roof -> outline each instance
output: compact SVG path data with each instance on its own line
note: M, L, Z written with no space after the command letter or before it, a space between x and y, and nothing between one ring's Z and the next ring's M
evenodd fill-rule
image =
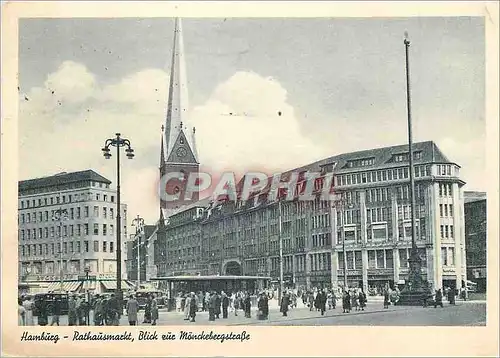
M486 200L486 194L485 192L469 191L464 191L464 203L468 203Z
M48 187L77 182L88 181L94 181L103 183L107 184L111 184L111 181L92 170L87 170L69 173L63 172L55 175L39 178L19 181L18 188L20 192L31 189L36 189L44 187Z
M408 144L400 145L372 149L340 154L333 156L296 168L281 173L283 179L291 173L312 172L320 172L323 166L335 163L336 164L333 170L334 173L341 173L355 171L363 171L380 169L386 167L400 167L403 165L408 165L407 162L393 162L393 155L408 153ZM426 141L424 142L418 142L413 144L413 151L422 153L421 159L415 160L414 165L425 163L442 163L453 164L443 153L433 141ZM195 207L200 207L207 208L213 200L211 196L180 208L170 217ZM351 161L368 158L374 158L374 163L370 165L359 167L348 168L347 163ZM243 186L245 175L236 183L236 190L240 191ZM270 190L273 176L268 178L268 182L263 190Z
M399 154L408 153L408 144L392 146L339 154L286 172L286 173L300 171L320 171L322 167L329 164L336 163L334 172L338 172L358 170L367 170L371 168L377 169L386 166L402 166L401 162L394 163L390 161L394 155ZM428 141L424 142L418 142L413 144L413 152L422 152L422 159L414 161L414 164L423 163L452 163L442 152L433 141ZM346 168L347 163L351 161L372 158L375 160L372 165L353 168Z
M157 227L157 225L144 225L144 228L145 238L149 239L154 233Z

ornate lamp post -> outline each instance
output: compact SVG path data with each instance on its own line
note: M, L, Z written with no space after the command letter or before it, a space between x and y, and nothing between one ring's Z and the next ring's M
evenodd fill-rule
M137 216L132 222L132 226L136 226L136 236L137 242L136 246L137 250L137 290L141 289L140 288L140 279L141 281L140 274L141 272L140 267L140 253L141 241L141 237L143 233L144 225L144 219L137 215Z
M117 235L116 246L116 262L117 268L116 272L117 286L117 296L121 307L122 298L121 281L122 272L121 265L121 214L120 191L120 147L126 147L126 155L130 160L135 156L129 140L121 137L121 133L116 133L116 138L107 139L103 148L102 147L103 154L106 159L110 159L111 155L109 147L111 146L116 147L117 167L117 206L116 225L117 229L116 231Z
M60 278L59 276L60 282L60 291L63 292L64 283L63 278L63 240L62 223L64 220L68 220L68 213L67 209L60 208L56 210L55 210L54 214L52 218L53 221L58 221L59 233L59 241L60 249L59 251L60 257L59 256L60 261Z

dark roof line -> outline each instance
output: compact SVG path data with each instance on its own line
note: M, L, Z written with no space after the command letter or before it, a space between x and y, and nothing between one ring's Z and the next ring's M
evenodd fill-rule
M81 171L68 173L64 172L60 173L50 176L38 178L19 181L18 186L19 191L23 191L37 188L48 187L76 182L86 181L90 180L107 184L111 184L111 181L91 169Z

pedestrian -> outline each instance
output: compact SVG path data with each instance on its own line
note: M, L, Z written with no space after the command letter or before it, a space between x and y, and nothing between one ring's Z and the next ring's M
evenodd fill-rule
M455 295L456 293L454 288L450 288L447 293L447 297L450 304L451 305L455 305Z
M38 316L37 321L38 325L42 326L46 326L48 323L48 313L49 315L47 304L47 303L44 297L42 299L38 301L38 308L37 306Z
M249 294L247 292L244 299L244 304L243 302L244 307L245 317L247 318L251 318L251 299Z
M215 321L215 311L216 301L215 292L212 292L211 296L210 296L208 304L209 316L209 321Z
M120 309L118 300L113 293L107 303L107 305L109 320L110 325L117 326L119 326L119 322L120 314L119 315Z
M158 306L156 299L154 295L152 295L151 304L151 321L152 321L151 325L156 325L156 322L159 317L159 313Z
M34 303L31 297L27 296L23 301L22 304L25 310L25 317L26 325L29 326L34 326L34 314L33 316Z
M326 310L326 305L327 297L325 292L323 291L325 290L321 290L317 295L316 298L317 306L319 309L321 313L323 316Z
M190 303L192 298L191 295L187 295L185 298L184 309L184 320L190 320Z
M364 311L364 309L366 306L367 298L366 294L365 294L363 289L360 290L358 297L359 305L362 311Z
M218 319L220 318L221 310L221 302L222 304L221 296L217 293L216 292L215 311L215 318Z
M23 306L23 300L22 298L18 298L18 325L22 326L26 326L26 311L24 307Z
M281 300L280 309L281 314L282 312L282 316L287 316L287 313L289 308L290 302L290 298L289 294L285 291Z
M351 295L351 308L354 308L355 311L357 311L359 310L358 297L359 299L356 289L353 289Z
M151 323L151 314L152 300L151 295L148 295L147 298L145 306L145 309L143 323ZM181 306L183 309L182 305Z
M386 287L384 290L383 296L384 294L384 309L387 309L390 303L390 296L389 291Z
M226 292L222 292L222 309L223 319L227 319L228 317L229 297L228 299L227 295L224 293Z
M314 296L312 292L309 292L308 295L308 305L310 309L310 311L313 311L314 307Z
M348 291L346 290L343 295L343 301L342 299L343 307L343 313L349 313L351 309L351 299Z
M88 315L89 317L90 308L90 304L85 298L83 294L82 296L78 297L77 298L77 307L78 325L90 325L89 321L88 323L87 320Z
M77 325L77 321L78 317L77 312L77 301L74 294L71 294L71 295L68 301L68 324L69 326L73 326Z
M103 323L103 316L104 312L103 307L103 301L102 297L98 294L96 294L95 297L95 301L93 309L94 313L94 325L97 326L101 326Z
M257 303L258 309L258 319L261 320L267 320L269 315L268 296L264 293L266 292L261 292L260 295L259 299Z
M442 301L443 297L441 289L439 289L436 291L434 303L434 308L436 308L438 306L443 307L443 303Z
M190 322L195 322L196 312L197 314L198 308L198 303L199 305L198 299L194 293L193 291L191 294L191 296L192 296L190 301L189 312Z
M59 297L55 297L53 302L52 305L52 318L50 326L51 325L52 327L55 323L58 327L60 324L61 304Z
M235 298L234 296L233 304L235 316L238 316L237 312L241 305L241 300L240 295L241 294L238 293L234 294Z
M134 327L137 323L138 314L139 306L138 302L134 297L133 295L130 295L126 305L126 312L128 317L129 325Z

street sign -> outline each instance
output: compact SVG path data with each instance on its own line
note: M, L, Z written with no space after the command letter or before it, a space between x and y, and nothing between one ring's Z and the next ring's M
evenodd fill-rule
M89 275L88 277L85 275L79 275L78 278L79 281L95 281L97 280L97 276L93 275Z

